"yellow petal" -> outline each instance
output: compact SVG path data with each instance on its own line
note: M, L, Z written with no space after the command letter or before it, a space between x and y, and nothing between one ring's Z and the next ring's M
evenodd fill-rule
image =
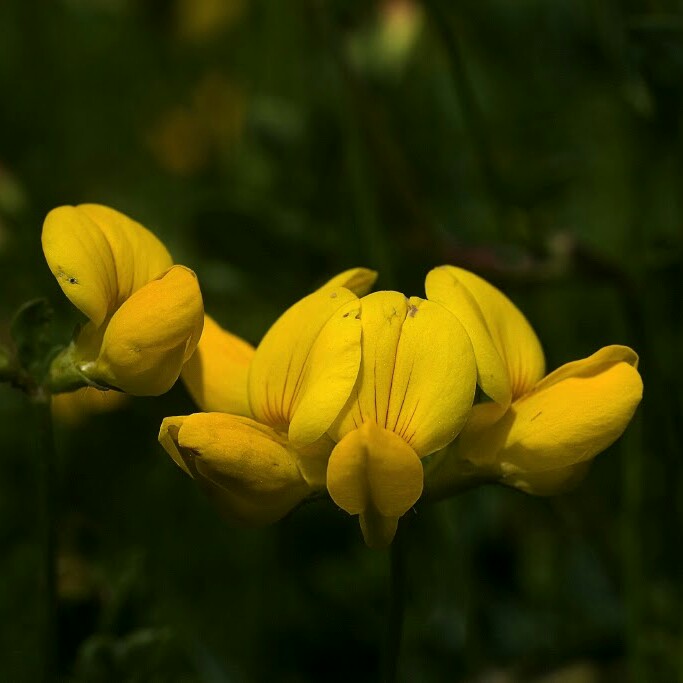
M193 470L195 469L189 453L182 452L178 444L178 433L187 416L174 416L166 418L162 421L158 438L159 442L174 461L185 473L194 478Z
M276 521L289 512L311 492L298 469L296 452L288 445L286 440L273 430L250 419L218 413L198 413L181 419L173 418L164 421L160 435L160 441L175 460L174 447L209 497L228 520L247 525L261 525Z
M95 204L83 204L76 208L88 216L99 228L108 240L116 267L118 298L119 305L141 287L167 270L173 265L172 258L164 245L154 234L139 223L112 208Z
M139 224L113 209L97 205L81 205L76 207L64 206L52 210L45 219L42 235L43 250L49 266L67 296L97 327L129 296L141 286L172 266L172 259L163 245L154 235Z
M348 401L330 431L332 438L339 440L364 422L371 421L398 434L422 457L444 446L453 439L465 423L473 402L476 378L476 365L469 337L457 319L439 304L414 297L409 300L397 292L376 292L361 299L362 357L358 381Z
M404 438L422 458L450 443L464 426L472 406L477 376L476 364L470 340L460 322L439 304L412 297L407 317L402 329L394 371L391 397L386 424Z
M358 381L347 403L330 432L331 436L337 441L366 421L372 421L383 427L387 427L387 417L399 341L408 310L408 301L404 295L397 292L380 291L369 295L360 300L360 320L362 328L361 347L362 353Z
M302 476L312 490L325 490L326 486L327 468L329 457L335 445L335 444L329 436L325 435L313 443L299 447L293 445L290 439L290 444L296 449L298 457L297 463Z
M423 471L421 462L414 450L395 434L367 421L360 428L349 433L336 445L329 459L327 477L327 484L330 495L337 505L351 514L360 514L372 509L386 517L399 517L412 507L421 495L423 482Z
M248 387L250 407L256 420L285 431L293 416L300 397L305 367L315 341L328 320L343 306L358 299L349 289L341 287L322 288L299 301L284 313L269 330L257 348L249 370Z
M486 395L505 408L511 403L511 388L508 370L494 342L481 310L473 297L463 284L454 275L449 267L442 267L432 270L427 276L425 288L429 300L440 303L458 318L470 337L472 343L477 365L478 377L477 382Z
M201 335L203 324L203 307L201 295L195 274L184 266L174 266L159 278L150 282L135 293L119 308L106 327L99 356L95 363L81 365L81 371L96 382L108 384L135 395L158 395L168 391L177 379L183 365L194 351Z
M534 392L538 392L566 379L574 377L592 377L615 364L623 362L637 370L639 359L635 351L628 347L620 345L611 345L602 348L587 358L567 363L549 374L539 381L534 388Z
M474 463L482 470L496 471L499 461L499 453L507 433L505 428L498 428L496 424L504 418L509 419L510 409L505 410L502 406L491 401L487 401L473 406L465 425L457 438L448 449L437 454L428 468L430 471L438 465L439 469L449 473L441 476L450 477L450 469L459 469L459 461L464 460ZM455 454L453 457L451 451Z
M359 515L359 520L365 543L369 548L380 549L388 547L394 539L398 525L399 517L395 516L383 516L373 509L369 510Z
M76 207L64 206L52 210L47 216L43 225L42 238L43 251L51 271L62 289L71 302L98 327L115 309L118 297L117 288L116 267L110 245L106 238L89 217Z
M338 287L344 287L350 290L359 297L368 293L374 284L377 278L377 272L366 268L356 267L342 272L331 279L321 288Z
M497 462L504 475L541 472L564 468L589 460L613 443L624 431L642 397L642 380L634 366L634 353L625 347L608 347L587 358L564 366L538 384L536 389L514 402L504 417L491 426L474 433L468 425L463 433L462 447L471 461Z
M518 472L504 475L498 480L504 485L518 489L532 495L543 496L552 496L569 491L578 485L586 475L593 462L589 460L559 469L536 472Z
M75 427L91 416L97 414L116 411L122 408L128 398L126 394L116 391L102 391L89 386L72 392L53 394L51 401L51 409L52 415L55 420Z
M357 378L361 359L361 337L360 304L356 299L335 312L321 331L314 343L304 369L299 396L294 408L289 429L289 439L297 446L307 445L319 439L327 430L338 415L349 397Z
M451 266L443 266L433 270L427 275L426 290L428 298L442 304L458 317L471 337L477 359L480 385L486 394L500 404L507 406L511 394L513 400L530 390L543 375L545 364L542 348L534 331L522 313L502 292L478 276L463 269ZM507 383L503 372L503 368L507 368Z
M204 412L223 412L237 415L250 416L247 388L247 381L249 365L254 354L254 348L245 341L223 329L209 316L205 314L203 331L196 350L182 369L181 377L193 399Z

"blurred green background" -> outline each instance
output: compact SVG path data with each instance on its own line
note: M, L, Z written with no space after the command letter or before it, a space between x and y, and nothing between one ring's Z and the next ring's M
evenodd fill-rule
M360 264L380 270L379 287L421 296L427 269L446 262L472 269L502 287L529 317L543 342L550 369L614 342L632 345L640 354L646 399L624 438L598 458L588 478L572 493L547 500L492 486L417 512L407 527L406 627L400 680L575 683L683 680L683 525L682 430L683 158L683 3L672 0L148 0L6 0L0 4L0 341L7 342L11 315L26 299L47 295L55 307L57 336L66 341L79 318L50 275L39 248L42 219L53 206L93 201L110 205L146 224L200 277L207 310L229 329L255 343L282 310L338 271ZM60 667L66 681L247 682L376 681L387 608L389 554L365 549L356 521L324 501L302 509L278 525L257 532L230 529L155 442L161 418L195 410L182 384L160 399L132 399L116 412L58 424L59 473ZM0 681L37 681L40 668L41 575L40 458L33 411L22 395L0 384Z

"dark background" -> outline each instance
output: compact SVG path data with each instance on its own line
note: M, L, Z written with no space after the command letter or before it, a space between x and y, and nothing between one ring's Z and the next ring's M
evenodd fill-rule
M589 476L575 492L546 500L491 486L418 512L407 526L406 636L401 661L402 681L668 682L683 678L682 435L682 200L683 8L674 0L390 0L53 0L6 0L0 4L0 340L7 342L10 316L26 299L47 295L57 310L56 327L65 342L78 317L49 274L40 249L41 220L53 206L93 201L113 206L146 224L200 277L207 311L230 329L255 343L281 311L338 271L359 264L380 270L379 287L421 296L427 269L447 262L475 270L504 289L529 317L544 345L550 369L612 343L630 344L640 353L646 398L624 438L598 458ZM387 607L389 554L365 549L355 520L325 502L306 507L273 527L252 532L228 528L155 441L161 418L195 410L181 384L160 399L131 399L121 411L58 426L61 667L75 681L303 682L376 680ZM31 406L19 393L0 385L0 680L35 681L40 665L40 456Z

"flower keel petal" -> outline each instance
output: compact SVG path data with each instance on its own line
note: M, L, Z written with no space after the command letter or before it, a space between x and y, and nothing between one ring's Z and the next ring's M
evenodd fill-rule
M283 517L309 494L310 489L298 469L296 452L273 430L250 419L217 413L198 413L185 418L177 432L176 441L179 450L189 455L196 478L209 497L229 521L251 526L271 523Z
M167 453L182 470L191 477L195 477L193 473L194 468L188 455L183 454L178 444L178 433L186 418L185 416L166 417L161 424L158 440Z
M377 522L377 518L397 519L411 508L420 497L423 485L423 471L421 462L414 450L395 434L367 421L360 428L349 433L338 443L332 453L328 464L327 481L328 490L335 503L351 514L363 514L365 519ZM378 529L378 538L366 536L366 542L372 546L382 546L392 541L393 534L388 538L387 530L392 528L395 533L395 523L385 521L381 523L368 523L363 528L369 530Z

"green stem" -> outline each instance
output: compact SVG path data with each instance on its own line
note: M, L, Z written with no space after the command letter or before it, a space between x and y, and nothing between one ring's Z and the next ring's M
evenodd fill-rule
M381 219L379 202L373 182L371 161L365 147L362 132L363 124L361 108L359 104L362 97L358 82L346 61L340 39L326 3L321 0L309 0L309 4L335 68L339 96L340 128L346 142L348 177L358 223L361 227L359 237L374 267L381 272L385 282L393 281L392 258Z
M44 392L39 392L33 398L35 419L37 428L37 440L41 465L42 529L43 558L42 593L44 608L42 642L43 661L42 666L42 680L46 682L57 680L57 610L56 553L57 477L56 456L50 402L50 395Z
M400 525L390 549L389 605L384 647L384 654L382 670L382 683L395 683L397 679L400 652L403 635L403 627L405 608L405 581L406 577L404 539L405 531Z
M493 151L481 108L467 70L459 38L451 23L451 17L439 0L423 0L424 7L431 16L432 25L436 33L440 38L447 54L454 87L461 106L462 116L472 142L480 172L496 215L499 230L503 233L506 202L506 192L495 164Z
M642 511L642 490L643 464L641 455L642 441L642 417L637 416L631 426L630 433L623 443L622 514L622 564L626 609L626 640L629 669L633 681L642 681L647 680L644 663L642 633L642 617L644 597L643 590L644 580L642 558L643 549L642 544L640 519Z

